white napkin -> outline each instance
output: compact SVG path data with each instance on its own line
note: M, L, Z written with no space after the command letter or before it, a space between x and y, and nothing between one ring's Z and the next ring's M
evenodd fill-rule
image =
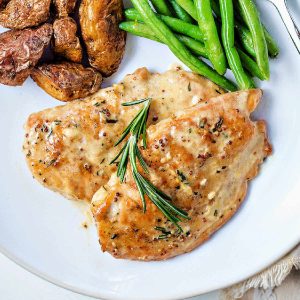
M226 289L221 292L221 299L226 300L230 300L242 298L245 294L245 293L251 289L255 289L254 293L255 295L255 299L277 299L273 294L274 288L280 286L293 269L300 270L300 244L296 248L283 258L273 265L256 275L240 283L234 285Z

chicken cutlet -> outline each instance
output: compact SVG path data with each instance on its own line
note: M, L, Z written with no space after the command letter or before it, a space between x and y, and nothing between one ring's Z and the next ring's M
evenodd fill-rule
M137 260L161 260L191 251L202 243L233 216L246 196L248 181L257 175L259 166L272 150L266 136L266 127L264 121L251 121L250 114L256 107L261 97L261 90L251 90L232 93L228 93L200 103L193 107L179 111L171 117L149 127L147 131L147 149L140 149L143 157L149 167L150 175L146 175L153 184L172 198L172 203L177 207L187 212L191 220L184 220L180 224L184 232L179 232L173 223L167 220L159 209L146 197L147 210L143 213L140 197L130 171L126 173L125 183L121 183L114 172L109 181L94 195L91 206L98 229L99 239L103 251L107 251L115 257Z
M121 103L148 97L152 98L151 110L149 114L149 124L154 124L173 115L175 112L179 111L224 92L220 88L208 80L198 75L176 68L161 74L156 73L152 74L144 67L129 75L120 83L108 88L101 90L92 96L81 101L74 101L62 106L51 108L31 115L25 125L25 139L23 148L28 165L34 177L46 187L60 193L68 198L73 199L90 201L97 190L107 182L117 167L109 164L120 148L113 147L121 133L138 111L139 106L123 107Z

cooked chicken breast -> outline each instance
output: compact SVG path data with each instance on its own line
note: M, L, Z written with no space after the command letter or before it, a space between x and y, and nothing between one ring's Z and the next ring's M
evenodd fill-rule
M100 91L84 101L74 101L65 105L52 108L33 114L29 117L25 126L25 133L24 150L29 167L34 177L45 186L69 198L90 201L96 191L108 181L116 167L108 165L119 149L113 147L122 132L139 109L139 106L123 107L121 103L142 98L150 97L153 99L148 123L156 123L170 116L176 112L217 95L223 92L216 85L202 77L179 69L168 71L162 74L151 74L147 69L143 68L127 76L121 83Z
M261 96L261 90L251 90L234 93L228 93L201 103L191 108L177 112L171 117L149 127L147 131L148 136L147 149L141 150L142 154L150 168L150 181L164 192L172 197L173 204L186 211L191 219L180 223L184 232L178 233L175 226L167 220L154 204L147 199L147 211L143 213L141 200L129 171L126 176L126 183L120 184L119 180L114 173L109 181L93 196L92 209L98 228L99 238L103 251L107 251L115 257L138 260L160 260L169 258L192 250L209 238L212 234L232 217L246 196L248 181L257 175L258 167L271 152L271 147L267 141L265 123L262 121L252 122L249 115L256 107ZM161 240L162 232L166 236Z

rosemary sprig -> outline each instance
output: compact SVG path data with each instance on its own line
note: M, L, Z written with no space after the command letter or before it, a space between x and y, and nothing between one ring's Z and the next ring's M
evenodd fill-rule
M138 100L121 104L124 106L129 106L144 103L143 107L133 119L128 126L123 132L120 138L116 143L115 146L119 145L130 133L130 136L118 154L111 162L111 164L116 162L120 158L118 164L117 175L122 183L124 182L128 161L130 164L133 177L141 198L143 206L143 212L146 212L146 206L145 195L158 207L168 220L172 222L182 233L182 229L178 223L184 219L189 219L187 212L177 207L171 203L171 198L156 187L142 175L138 171L137 163L138 161L146 174L149 174L148 166L143 158L138 146L139 137L142 136L142 145L145 149L147 146L146 131L146 126L151 100L151 98L149 98Z

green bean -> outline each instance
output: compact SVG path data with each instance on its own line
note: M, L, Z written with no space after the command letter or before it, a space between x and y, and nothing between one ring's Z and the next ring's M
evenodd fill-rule
M167 16L161 16L161 18L165 24L169 27L174 31L188 36L195 39L196 40L203 42L203 36L197 25L190 24L178 19L169 17Z
M262 24L263 30L267 45L268 49L268 54L269 52L270 57L275 58L279 53L279 48L276 42L272 36L270 34L264 25L265 24ZM239 23L244 22L247 24L247 23L244 17L241 6L237 4L239 3L237 2L233 2L237 5L235 5L236 18L238 19ZM253 4L255 8L255 4L253 2ZM211 0L214 1L216 0Z
M235 43L234 32L235 31L234 24L234 20L233 5L232 0L220 0L220 6L222 25L222 39L227 59L229 65L235 77L239 87L244 90L249 89L254 87L254 82L248 76L244 70L238 53L235 47Z
M152 40L162 43L153 33L153 31L145 24L131 21L127 21L119 24L120 29L128 32L134 35L138 36ZM208 58L207 52L203 44L183 35L177 34L177 38L187 47L195 54L203 57ZM261 73L255 61L253 60L246 54L240 49L237 48L243 64L245 68L249 71L251 75L259 78L263 80Z
M269 63L268 54L268 50L264 33L262 25L259 16L258 12L255 5L252 0L238 0L238 6L241 12L243 19L247 25L252 35L253 46L256 54L256 60L259 67L265 79L269 79L270 75Z
M193 1L194 0L176 0L177 4L183 8L194 20L198 21L198 18Z
M221 16L220 5L218 0L210 0L211 7L214 12L216 16L220 18Z
M171 12L169 7L165 0L151 0L152 3L154 7L157 12L163 15L172 16L172 12Z
M195 54L198 56L200 56L208 59L209 58L206 47L205 48L204 44L189 37L184 35L176 34L176 37L188 48Z
M174 31L186 35L195 39L199 41L203 42L203 37L198 26L183 21L179 19L167 16L165 16L157 14L157 16L163 20L166 25ZM132 8L130 8L125 10L125 15L128 20L137 21L143 21L143 19L136 9Z
M236 30L239 36L239 40L244 48L252 57L256 57L256 53L255 52L253 46L252 36L249 30L241 24L240 24L236 26Z
M244 26L243 21L241 16L241 12L238 6L234 4L235 12L235 16L236 18L235 23L238 34L241 42L247 52L254 57L256 56L255 52L253 47L252 36L249 30ZM267 30L263 24L263 28L265 37L267 44L269 56L273 58L277 56L279 53L279 48L276 43L274 39ZM221 17L220 12L219 6L217 2L217 0L211 0L211 6L217 17Z
M274 58L277 57L280 51L278 46L275 40L268 31L263 24L263 27L264 33L268 48L268 50L270 57Z
M238 23L236 27L238 30L239 37L243 46L244 46L246 50L250 55L255 56L255 53L253 48L252 37L250 32L246 27L239 23ZM189 0L176 0L177 3L183 8L196 20L197 20L197 16L195 7L193 1ZM211 6L216 15L216 16L220 18L221 16L219 5L217 1L215 0L211 0Z
M253 48L252 37L252 36L249 30L242 24L237 20L235 20L235 24L236 30L239 36L239 39L241 43L244 47L247 52L254 57L255 57L255 52ZM210 0L211 2L211 6L215 14L218 18L221 18L220 6L219 5L218 0Z
M120 23L119 24L119 28L134 35L146 38L152 40L162 43L153 33L153 31L146 25L142 23L138 23L133 21L124 21Z
M139 21L143 22L143 19L139 13L135 8L128 8L126 9L125 9L124 13L126 18L129 20L135 21Z
M261 72L256 62L244 52L239 48L237 46L237 50L241 60L242 64L247 71L253 76L259 78L260 80L264 80L264 77Z
M143 23L139 23L132 21L127 21L119 23L119 28L132 34L138 36L147 38L158 42L163 43L163 42L158 39L153 33L153 32L150 28L150 27ZM208 58L207 52L205 47L204 44L189 37L183 35L177 34L176 33L177 38L196 55Z
M154 34L163 42L167 45L174 55L193 71L208 78L225 89L231 91L235 91L236 87L231 81L215 72L213 69L193 55L191 53L173 33L167 26L164 22L159 19L152 10L147 0L131 0L134 6L142 16L145 23L152 29Z
M188 23L193 23L193 20L187 12L179 5L177 3L175 0L169 0L170 3L174 11L176 16L180 19Z
M222 75L226 72L226 58L219 38L217 29L210 4L210 0L195 0L195 4L198 18L198 22L200 29L204 38L204 43L208 51L209 57L210 60L217 72Z
M202 43L198 43L196 41L203 42L203 38L201 33L199 27L196 25L189 24L178 19L166 16L157 15L173 30L178 33L182 33L184 35L177 35L178 38L195 54L208 58L207 51L204 51L204 46ZM263 78L255 61L254 61L244 52L241 58L243 65L252 75L257 77L263 80ZM125 15L128 20L143 22L143 19L136 9L130 8L125 10ZM121 28L124 30L132 33L133 34L141 36L134 31L125 29ZM135 23L129 22L124 22L129 23L131 28ZM154 40L153 38L143 35L145 37ZM152 32L148 27L148 32ZM136 31L139 28L135 28ZM196 39L197 41L192 40ZM194 38L192 39L188 37Z
M250 55L255 56L255 53L253 48L252 37L250 32L246 27L239 23L238 23L236 27L238 30L239 37L242 43L242 44ZM176 0L177 3L181 5L181 7L185 9L195 20L197 20L197 16L196 11L194 4L191 0ZM217 17L221 17L220 9L219 8L219 4L215 1L217 0L211 0L211 6Z
M239 31L238 29L239 36L243 45L250 55L252 55L255 53L253 47L252 38L251 34L247 28L241 24L241 18L239 15L238 10L237 8L237 12L235 15L237 18L236 23L236 27L241 29ZM279 53L279 48L276 43L276 42L263 25L264 29L264 33L266 40L270 57L276 57ZM176 1L193 19L197 20L197 15L194 4L192 0L176 0ZM211 4L212 8L217 16L220 17L220 13L219 6L216 0L211 0ZM251 35L251 43L249 39L249 38Z

